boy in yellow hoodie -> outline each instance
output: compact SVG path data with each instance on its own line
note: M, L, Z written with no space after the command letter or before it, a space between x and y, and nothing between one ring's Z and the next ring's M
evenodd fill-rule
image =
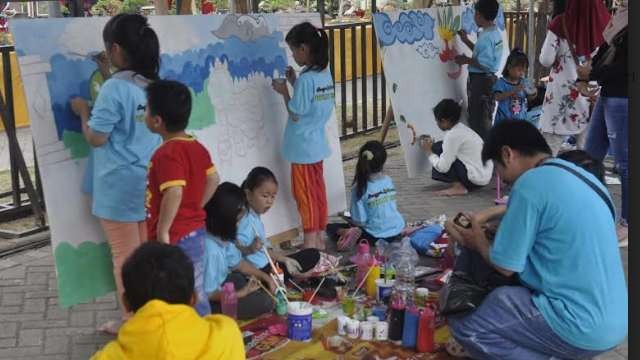
M193 265L180 248L155 242L147 242L139 247L123 265L122 274L124 290L123 303L126 309L135 313L120 329L116 340L110 342L93 356L92 360L131 359L246 359L243 341L240 331L234 320L223 315L208 315L203 318L198 315L192 306L195 302Z

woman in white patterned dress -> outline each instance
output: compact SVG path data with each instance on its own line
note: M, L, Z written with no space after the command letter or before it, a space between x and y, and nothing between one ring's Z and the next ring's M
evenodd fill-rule
M540 64L551 69L543 106L543 113L540 119L540 128L555 156L567 136L575 136L577 140L577 148L582 149L585 143L589 125L589 99L581 95L576 85L578 61L589 59L603 41L602 32L608 21L609 17L607 9L600 0L567 0L565 12L557 16L551 21L539 58Z

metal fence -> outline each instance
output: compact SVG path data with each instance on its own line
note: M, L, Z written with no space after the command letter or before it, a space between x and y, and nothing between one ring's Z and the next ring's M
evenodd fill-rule
M378 45L371 22L357 23L325 26L325 30L329 33L330 51L330 68L335 80L336 92L337 115L339 120L341 138L348 138L377 128L381 125L387 110L386 83L379 56Z

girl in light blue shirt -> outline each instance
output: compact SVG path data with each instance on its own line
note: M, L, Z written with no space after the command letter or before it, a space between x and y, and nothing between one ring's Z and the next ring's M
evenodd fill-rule
M275 263L283 269L286 280L292 276L302 276L316 267L322 256L317 249L305 249L290 255L286 255L274 249L266 235L265 228L260 217L264 214L273 206L278 190L278 185L275 175L268 169L264 167L255 167L248 175L242 186L248 201L248 210L239 222L238 227L236 245L244 255L246 260L259 269L266 273L273 272L263 247L268 248L269 253Z
M102 85L92 110L87 100L80 98L71 99L71 109L81 118L83 135L91 147L84 179L83 190L92 197L92 214L98 218L111 248L114 276L119 299L122 298L123 288L120 274L123 263L142 242L146 241L145 208L145 198L147 167L152 154L161 141L160 137L151 133L147 128L144 121L146 100L145 87L149 82L158 78L160 53L157 35L150 27L145 17L133 14L119 14L108 21L103 30L103 39L107 55L98 61L102 69L108 67L105 60L118 70ZM111 321L98 328L108 333L116 335L120 322ZM120 305L123 321L129 317L124 307Z
M222 285L227 282L233 282L238 300L238 318L243 320L253 318L261 314L269 312L273 309L274 304L270 296L261 289L257 282L262 281L270 291L275 291L275 284L269 276L248 262L242 259L242 256L234 244L234 240L237 236L238 223L247 212L247 204L245 195L242 189L234 184L226 182L219 185L210 201L205 205L207 236L205 243L204 270L204 289L209 297L212 313L221 313Z
M308 22L304 22L295 26L290 30L285 39L291 50L296 64L305 67L298 79L292 68L288 67L286 73L287 79L294 89L293 96L290 96L286 82L273 80L273 89L283 96L289 115L284 135L282 150L284 158L291 163L293 196L296 200L304 231L304 248L315 248L324 251L325 245L322 235L326 227L328 219L327 199L323 173L323 160L329 157L330 151L326 134L326 126L333 113L335 105L333 80L328 67L329 57L328 53L329 43L325 31L317 28Z
M351 220L353 227L347 227L336 230L339 237L338 250L346 250L351 248L356 241L361 238L367 239L372 244L380 240L384 240L388 242L399 240L405 225L405 221L397 209L396 190L391 178L381 172L388 156L384 147L379 141L369 141L360 148L351 194Z

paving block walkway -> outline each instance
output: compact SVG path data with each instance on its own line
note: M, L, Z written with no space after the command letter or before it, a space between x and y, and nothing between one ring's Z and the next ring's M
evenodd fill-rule
M87 359L100 347L113 337L96 333L95 328L109 319L117 318L119 314L114 294L108 295L86 304L81 304L65 309L59 308L57 300L57 286L51 248L49 246L39 249L26 251L16 255L0 259L0 359L66 360L73 359ZM427 176L411 179L407 178L401 151L398 147L390 151L385 171L394 179L399 195L399 208L408 221L422 220L441 214L452 216L461 210L471 211L490 206L495 195L492 185L482 190L460 198L438 198L431 195L432 190L439 188ZM620 360L628 358L627 341L620 346L597 359L603 360ZM345 179L341 179L348 187L351 182L355 161L345 162ZM620 197L620 186L611 187L611 191L618 202ZM628 249L622 249L621 253L626 273Z

